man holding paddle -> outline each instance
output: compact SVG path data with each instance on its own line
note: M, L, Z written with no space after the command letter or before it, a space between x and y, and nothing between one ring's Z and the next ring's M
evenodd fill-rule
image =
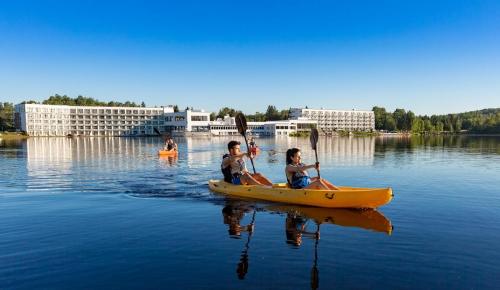
M259 173L250 174L247 169L243 158L246 157L253 161L253 156L251 152L244 153L240 151L240 142L236 141L229 141L228 146L229 154L226 154L223 159L221 166L221 168L225 176L225 180L229 182L229 175L231 183L238 185L265 185L272 186L272 182L268 179Z
M226 182L230 182L237 185L261 185L272 186L272 182L261 174L256 172L253 160L253 156L249 147L246 135L247 127L246 117L242 113L238 113L235 117L235 121L239 132L244 138L247 149L247 153L242 153L240 150L240 142L236 141L232 141L228 143L229 154L224 155L221 167ZM254 173L250 174L247 169L243 159L245 156L250 159Z

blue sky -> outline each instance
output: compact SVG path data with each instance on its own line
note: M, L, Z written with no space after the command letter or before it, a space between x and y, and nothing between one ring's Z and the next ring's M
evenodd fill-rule
M371 109L373 105L383 106L390 110L405 108L420 114L451 113L500 106L500 1L176 1L52 1L1 1L0 6L0 101L18 102L29 99L42 100L53 94L84 95L106 101L119 100L145 101L147 105L177 104L182 107L191 106L213 111L227 105L247 112L264 111L269 103L281 108L306 106L339 109Z

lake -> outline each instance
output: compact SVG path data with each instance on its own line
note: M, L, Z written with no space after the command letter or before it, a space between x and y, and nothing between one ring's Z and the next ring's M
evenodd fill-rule
M318 150L322 176L335 184L362 187L393 187L394 197L391 203L376 210L323 209L230 198L208 191L207 180L221 177L220 168L221 157L227 150L228 138L179 139L179 158L159 158L156 153L162 142L160 138L31 138L19 141L0 140L0 289L334 289L499 289L500 279L500 137L433 136L429 137L323 137L319 139ZM304 162L314 163L314 155L307 138L257 138L262 151L255 160L255 168L275 182L284 182L284 155L287 148L300 147Z

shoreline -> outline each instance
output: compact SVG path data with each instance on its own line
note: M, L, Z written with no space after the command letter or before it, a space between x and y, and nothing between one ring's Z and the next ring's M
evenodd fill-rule
M0 139L5 140L17 140L26 139L30 137L30 136L21 133L13 132L0 132Z

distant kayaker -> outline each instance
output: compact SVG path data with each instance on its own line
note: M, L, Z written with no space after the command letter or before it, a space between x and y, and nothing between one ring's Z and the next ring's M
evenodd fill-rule
M169 138L166 139L165 143L164 150L169 151L173 150L177 150L177 145L173 140L173 139L169 137Z
M253 158L253 154L250 152L242 153L240 150L240 142L236 141L229 141L228 146L229 154L225 154L222 161L221 168L224 175L224 180L233 184L238 185L265 185L272 186L272 182L261 174L260 173L250 174L247 169L245 164L244 157Z
M310 177L307 172L308 169L314 169L319 170L320 166L319 162L311 165L307 165L301 162L301 150L297 148L287 149L286 156L286 162L287 164L285 170L287 181L291 188L298 189L306 188L309 189L327 189L338 190L338 188L329 182L324 179L319 179L316 177Z
M256 147L256 145L255 141L253 137L251 137L249 141L249 145L251 148Z

